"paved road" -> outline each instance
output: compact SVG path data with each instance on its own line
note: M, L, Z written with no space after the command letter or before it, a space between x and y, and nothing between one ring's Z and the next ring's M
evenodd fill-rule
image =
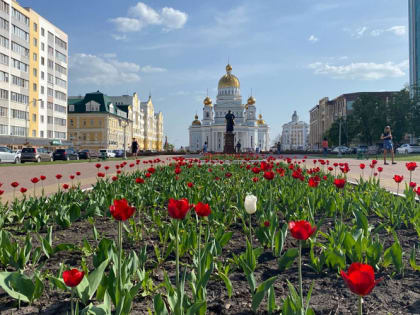
M13 189L9 184L14 181L20 184L16 191L16 197L22 197L19 188L23 186L28 189L26 195L33 195L33 185L29 179L43 175L47 177L43 184L45 193L50 194L56 192L58 188L58 183L61 185L65 183L71 185L70 175L75 175L77 171L81 172L81 176L75 176L74 184L80 183L82 188L88 188L97 181L97 176L98 170L94 165L99 162L102 166L100 171L105 173L104 166L110 166L106 176L111 176L116 174L116 170L115 165L119 164L123 161L114 161L98 162L92 162L61 164L21 166L0 167L0 183L4 183L0 189L6 192L0 197L3 202L13 200ZM397 192L397 185L393 179L395 174L404 176L404 180L400 185L399 193L404 190L405 184L409 182L409 173L406 168L405 161L398 161L396 165L383 165L383 161L379 160L377 166L383 167L383 171L380 175L381 185L389 191ZM335 162L349 162L350 171L347 175L349 180L358 180L362 174L364 179L368 179L373 173L369 166L370 161L353 159L340 159L328 158L331 166ZM420 184L420 164L417 170L412 173L412 181ZM170 160L173 156L157 156L153 157L146 157L140 158L141 161L159 158L164 161ZM305 160L306 167L310 168L314 166L313 160L310 156ZM41 182L37 184L36 195L41 195ZM136 170L138 166L131 168L127 165L124 171L131 171ZM359 166L361 162L367 165L363 173ZM60 174L64 177L58 182L55 175ZM139 167L143 169L149 166L140 162ZM133 163L133 160L128 160L128 164ZM304 156L297 156L301 160ZM342 173L337 169L337 174ZM327 170L327 166L325 166L325 171ZM320 166L318 162L316 165Z
M36 195L40 197L43 185L45 194L50 194L56 192L59 184L61 188L65 182L71 186L72 182L69 175L74 175L76 179L72 180L75 185L80 183L82 188L87 188L92 186L97 180L98 169L94 166L99 162L101 165L100 172L106 172L107 176L111 176L116 175L116 170L115 165L123 163L121 160L117 161L98 161L75 163L54 164L42 165L34 165L26 166L22 165L2 167L0 169L0 183L4 183L0 188L5 193L0 197L2 202L13 200L13 189L10 184L15 181L20 184L16 189L16 197L23 197L19 191L20 187L24 187L28 189L25 195L33 195L33 184L30 180L34 177L46 176L45 181L36 184ZM149 167L149 164L143 164L142 161L159 158L163 161L167 162L173 157L165 155L163 156L140 157L141 162L138 166L136 165L132 168L128 167L130 163L135 163L135 160L127 160L128 164L124 168L125 172L134 171L139 168L143 169ZM60 173L63 177L58 181L55 176ZM105 166L110 166L108 171L103 170ZM76 176L76 172L80 172L81 176Z

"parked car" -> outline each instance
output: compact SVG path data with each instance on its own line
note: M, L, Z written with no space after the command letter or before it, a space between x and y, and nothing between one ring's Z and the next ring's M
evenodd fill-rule
M1 147L0 148L0 163L14 163L16 164L20 162L19 158L16 152L11 151L9 148L3 146Z
M58 149L54 151L53 155L53 159L54 161L59 160L79 160L79 156L77 152L75 150L71 149Z
M79 159L85 159L98 158L98 153L95 151L86 149L84 150L79 151L78 156L79 154Z
M20 162L21 156L21 150L17 150L15 151L11 151L16 154L16 155L19 159Z
M331 151L335 153L339 153L341 152L342 154L346 154L351 152L349 148L345 146L338 146L336 147Z
M416 153L420 153L420 146L416 146L408 144L404 144L402 145L396 149L396 152L400 154Z
M123 157L124 155L124 150L120 149L116 150L113 150L114 154L115 152L115 157Z
M116 156L116 155L112 150L102 149L99 151L100 155L101 156L105 155L108 158L115 158Z
M23 148L21 154L21 161L22 163L27 162L36 162L38 163L42 161L52 161L52 157L51 154L47 150L43 148L39 148L27 147L28 148Z
M356 149L356 153L361 154L365 154L368 150L368 146L366 145L359 145Z

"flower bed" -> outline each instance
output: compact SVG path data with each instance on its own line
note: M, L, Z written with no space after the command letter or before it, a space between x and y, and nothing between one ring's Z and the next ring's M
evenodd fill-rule
M35 311L45 314L77 313L106 314L112 309L118 314L147 314L149 310L158 314L205 314L231 314L274 313L292 314L299 313L302 299L305 314L346 314L360 311L378 314L414 312L418 307L419 277L420 273L418 244L420 235L420 206L416 199L416 187L405 187L405 198L394 196L379 187L378 180L362 181L356 186L347 185L345 176L350 170L344 163L329 170L326 162L317 161L312 169L300 169L300 161L288 159L279 163L270 158L264 161L232 163L175 158L171 166L159 166L159 161L150 161L150 167L145 171L126 172L124 162L115 175L98 163L98 181L91 191L84 193L77 187L60 187L61 191L49 198L29 198L3 206L0 210L0 312L22 314ZM34 190L39 183L34 179Z

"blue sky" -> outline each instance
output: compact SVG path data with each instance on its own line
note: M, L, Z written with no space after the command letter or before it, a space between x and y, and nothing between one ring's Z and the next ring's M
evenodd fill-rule
M280 133L282 124L289 121L295 109L302 120L309 121L309 110L324 96L333 98L341 94L359 91L400 90L408 81L408 5L406 0L304 0L284 1L272 0L258 1L244 0L183 1L81 0L64 1L48 0L20 0L21 5L31 7L69 34L70 63L69 80L69 95L76 95L98 90L110 95L130 94L136 91L144 101L151 90L155 110L163 111L165 133L172 144L188 146L188 127L196 114L202 115L202 102L208 89L210 97L215 100L218 79L224 74L228 56L234 72L241 82L241 91L245 102L252 89L257 108L271 127L271 139Z

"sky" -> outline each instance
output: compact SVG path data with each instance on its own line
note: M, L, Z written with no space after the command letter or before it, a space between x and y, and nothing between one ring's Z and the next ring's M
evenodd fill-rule
M243 102L252 94L256 99L257 110L270 126L271 140L281 133L282 125L290 120L295 109L300 119L309 123L309 111L323 97L334 98L346 92L400 90L408 83L408 0L295 0L291 1L219 0L206 1L188 0L167 1L153 0L74 0L70 1L44 0L19 0L20 5L32 8L67 33L69 37L69 95L80 95L99 90L109 95L131 94L136 91L144 102L150 93L156 110L164 113L164 132L170 142L179 147L189 145L188 128L197 113L202 118L203 100L207 93L215 102L218 80L224 74L228 59L232 67L232 72L240 79Z

